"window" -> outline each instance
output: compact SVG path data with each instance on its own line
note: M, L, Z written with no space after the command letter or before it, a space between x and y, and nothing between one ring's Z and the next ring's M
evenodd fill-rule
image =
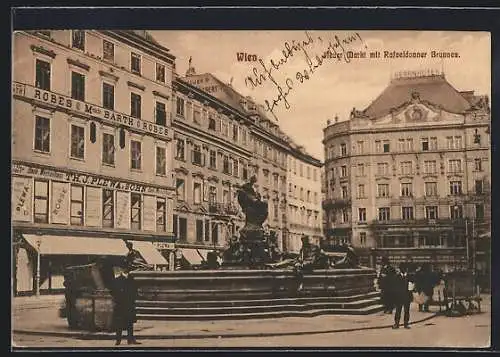
M131 53L131 72L138 74L142 73L141 72L141 59L140 55L135 53Z
M131 168L133 169L140 170L141 168L141 142L133 140L131 142Z
M222 132L223 135L227 137L228 135L228 125L224 120L221 124ZM263 143L259 142L260 153L262 154L262 144Z
M399 139L398 142L398 151L400 152L404 152L405 150L405 139Z
M75 125L71 125L71 157L73 158L84 159L85 139L85 131L84 127L79 126Z
M347 186L342 186L341 189L342 195L342 199L347 199L348 197L348 191Z
M401 163L401 174L404 175L411 175L412 173L412 161L404 161L402 162Z
M165 126L167 125L166 120L166 107L164 103L160 102L156 102L155 115L155 120L157 125Z
M450 206L450 218L453 219L459 219L463 218L463 206L459 205L453 205L455 206Z
M406 197L411 197L412 195L412 183L402 183L401 186L401 196Z
M413 220L414 218L414 211L413 207L402 207L402 219L405 220Z
M141 118L141 96L137 94L133 93L131 93L131 116L137 118Z
M102 97L103 107L106 109L114 110L114 86L110 84L106 83L103 83L102 90Z
M481 180L475 180L475 191L476 195L482 195L483 193L483 181Z
M437 150L438 148L437 141L437 137L430 137L430 150Z
M477 129L476 128L475 133L473 136L473 143L476 144L480 145L481 143L481 135L479 134Z
M458 173L462 171L461 166L461 160L459 159L450 159L448 163L448 172L453 173Z
M244 129L242 129L241 133L242 138L242 142L245 146L247 143L247 131ZM282 156L282 160L284 157L285 156Z
M103 58L104 60L113 62L114 60L114 45L113 43L106 40L103 40Z
M248 179L248 167L247 169L246 164L243 168L243 172L242 177L244 180Z
M360 232L360 245L362 246L366 246L366 239L367 235L366 232Z
M233 162L233 174L235 177L239 177L239 163L237 159L234 159Z
M166 174L166 148L158 146L156 148L156 175L165 176Z
M50 151L50 119L38 116L35 116L35 141L34 146L35 150L47 153L51 152Z
M196 223L196 241L199 242L203 242L203 230L204 224L203 220L198 220L197 218Z
M412 150L413 152L413 138L410 138L406 139L406 146L405 151L411 152Z
M103 189L102 194L102 205L103 209L102 214L102 221L103 227L111 227L111 229L114 225L114 191L112 190Z
M300 177L303 177L303 165L304 164L300 163L299 168L299 173Z
M202 188L201 183L197 182L195 182L193 186L193 200L194 204L201 204L201 196Z
M358 187L357 194L357 198L365 198L365 185L363 184L359 184Z
M156 64L156 81L158 81L162 83L165 83L165 66L161 64L157 63Z
M226 155L224 155L223 160L223 173L227 174L231 174L231 169L229 161L229 157Z
M359 222L366 222L366 208L358 208L358 212Z
M45 90L50 91L51 87L51 67L50 63L39 59L36 59L36 70L35 87Z
M362 163L361 163L357 165L357 170L358 176L365 176L365 165Z
M225 205L229 203L230 201L229 195L229 191L228 190L224 190L223 193L223 202Z
M317 169L313 169L313 181L317 181Z
M140 194L132 193L131 196L131 229L136 230L140 230L141 228L141 206L142 202L141 201L142 196Z
M347 156L347 148L345 143L342 143L340 146L341 151L341 155L342 157Z
M193 112L193 121L195 124L200 125L201 123L201 113L199 108L195 108Z
M437 196L437 183L435 182L425 182L425 195L428 196Z
M209 124L208 129L211 130L216 131L216 122L214 118L212 117L210 117L209 120Z
M310 166L307 166L307 171L306 169L307 173L307 179L310 179L311 177L311 170Z
M208 196L209 203L213 204L217 203L217 188L214 186L210 186L209 191L209 198Z
M383 144L383 152L386 153L390 152L390 143L388 141L384 141Z
M377 175L384 175L384 176L388 175L388 171L389 166L388 163L378 163L377 166Z
M85 50L85 31L81 30L73 30L72 33L72 47L83 51Z
M341 177L346 177L347 175L347 166L343 165L342 167L341 165Z
M422 151L429 151L429 139L427 138L422 138L421 142L422 146Z
M483 219L484 217L484 205L482 204L476 204L475 207L475 218L478 219Z
M424 161L424 173L427 174L434 174L437 172L437 168L436 161L432 160L433 161Z
M438 213L437 206L427 206L426 205L425 210L426 219L432 220L436 220L438 217Z
M176 100L176 114L179 116L184 117L185 115L185 103L183 98L177 97Z
M447 138L446 136L448 150L449 149L461 149L462 147L462 137L460 136L448 136Z
M216 151L214 150L210 150L210 158L209 167L213 169L216 169L217 165L216 164Z
M303 201L304 199L304 190L301 186L300 191L300 200Z
M343 208L342 211L342 223L348 223L349 221L348 212L346 208Z
M48 181L35 180L34 185L34 223L48 223L49 201L49 192Z
M176 179L176 191L177 199L181 201L184 201L185 199L185 183L184 179L178 179L180 178Z
M180 139L177 140L176 149L176 158L180 160L185 160L185 145L184 140Z
M76 225L80 226L83 225L83 215L84 209L83 205L84 187L79 185L71 185L71 198L70 217L70 221L71 225Z
M233 141L236 142L238 141L238 130L239 130L238 126L233 124Z
M358 141L357 144L357 153L359 154L363 154L364 152L364 141Z
M388 207L383 207L378 209L378 220L381 221L386 221L390 220L390 208Z
M376 140L375 143L375 148L376 153L381 153L383 149L382 148L382 144L380 140Z
M474 158L475 170L476 171L482 171L482 160L479 158L475 159Z
M79 73L72 71L71 76L71 97L74 99L81 101L85 101L85 76Z
M161 197L157 197L156 202L156 231L158 232L162 232L166 231L166 199Z
M377 187L378 197L388 197L389 195L389 184L378 184Z
M202 154L200 145L195 145L193 146L192 155L192 163L200 166L204 164L203 161L203 156Z
M462 182L460 181L450 181L450 195L460 195L462 192Z

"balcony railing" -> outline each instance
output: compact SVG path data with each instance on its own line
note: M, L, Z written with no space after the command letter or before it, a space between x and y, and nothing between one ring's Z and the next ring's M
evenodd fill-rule
M237 206L233 204L229 203L210 202L209 205L209 213L217 214L222 215L237 215L239 211Z
M342 207L349 206L351 203L351 199L348 198L344 199L340 198L337 198L333 199L328 199L323 201L322 204L323 208L325 209L329 208Z

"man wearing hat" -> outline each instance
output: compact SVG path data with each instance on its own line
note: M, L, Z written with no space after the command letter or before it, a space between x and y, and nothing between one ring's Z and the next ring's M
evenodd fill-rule
M382 259L382 266L379 273L378 280L378 284L381 291L381 300L384 307L384 313L391 314L394 307L392 295L392 289L394 282L394 278L396 274L395 268L390 265L388 257L384 256Z
M393 329L398 329L400 321L401 315L402 310L404 309L404 315L403 320L404 324L404 328L409 329L410 310L410 306L413 299L414 280L409 273L407 264L401 263L399 267L399 270L396 275L394 286L394 301L395 309L394 322Z

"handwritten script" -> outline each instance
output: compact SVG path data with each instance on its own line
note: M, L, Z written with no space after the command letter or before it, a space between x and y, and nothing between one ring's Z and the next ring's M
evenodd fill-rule
M307 31L305 31L305 38L298 40L286 41L283 46L280 57L275 59L274 58L265 63L261 57L258 61L258 65L254 66L252 70L252 74L245 78L245 85L251 89L258 88L270 83L276 91L276 95L273 98L264 100L266 111L271 113L276 120L278 120L275 113L276 107L282 104L286 110L290 109L290 104L287 98L291 92L301 84L311 79L319 68L325 64L332 61L350 63L352 57L348 55L351 50L352 46L365 44L358 32L341 37L337 34L333 34L328 38L323 39L320 35L314 37ZM294 58L301 58L305 60L304 68L296 72L294 77L286 77L282 85L275 79L275 75L280 73L284 69L286 64ZM319 46L319 51L311 48Z

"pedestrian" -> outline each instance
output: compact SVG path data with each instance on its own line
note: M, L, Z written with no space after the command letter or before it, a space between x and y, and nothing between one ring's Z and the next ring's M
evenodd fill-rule
M410 276L408 272L408 268L406 264L403 263L399 265L399 270L394 280L393 293L393 300L395 307L394 324L392 328L397 330L399 327L401 315L402 310L404 310L404 316L403 318L404 328L409 329L410 311L410 307L413 297L414 284L413 277Z
M388 257L384 256L382 259L382 266L379 273L378 280L378 284L381 291L381 301L384 307L384 313L391 314L394 308L394 305L392 299L392 289L394 282L394 278L396 275L396 271L394 267L390 265Z
M435 276L431 270L429 264L425 263L420 268L415 275L415 289L417 293L424 295L421 303L419 303L419 311L424 312L429 312L429 304L431 300L433 295L434 287L437 284Z
M123 330L127 330L127 340L128 344L142 344L137 341L134 335L134 323L137 322L135 308L136 290L132 278L129 274L128 265L124 260L115 276L112 289L113 303L113 326L116 333L116 340L115 345L120 345L121 343Z
M130 271L139 269L150 270L151 267L150 267L141 255L139 251L133 248L133 243L129 241L125 242L128 252L126 258L129 272Z

